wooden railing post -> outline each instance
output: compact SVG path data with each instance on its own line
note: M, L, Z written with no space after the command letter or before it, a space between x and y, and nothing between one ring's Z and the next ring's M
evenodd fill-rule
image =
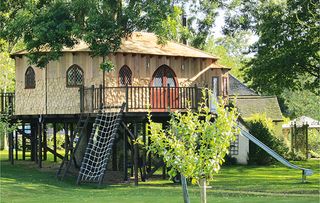
M2 92L0 93L1 97L0 100L1 98L0 102L1 112L0 113L3 114L4 114L4 107L5 103L4 105L5 101L4 103L5 98L5 94Z
M198 110L199 104L199 97L197 84L194 85L195 91L194 89L195 93L195 104L194 108L197 110Z
M170 86L171 85L167 84L167 108L170 112Z
M127 83L126 86L126 90L125 95L126 99L125 97L126 105L126 112L128 112L129 108L129 88Z
M93 112L95 108L95 89L94 85L91 85L91 106L90 111Z
M83 113L84 109L84 86L82 86L84 85L80 86L79 90L80 94L80 113Z
M99 92L100 96L99 94L100 97L99 98L100 110L102 110L103 106L103 87L100 83L99 88Z

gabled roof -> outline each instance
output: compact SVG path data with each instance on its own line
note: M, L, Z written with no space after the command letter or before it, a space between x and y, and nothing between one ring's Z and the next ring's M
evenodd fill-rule
M229 91L229 95L259 95L256 92L249 88L235 77L229 73L229 85L230 89Z
M173 56L177 56L197 58L204 58L217 60L219 58L200 50L177 42L169 41L164 45L158 44L158 39L156 35L152 33L142 32L134 32L130 36L123 40L119 50L115 52L122 53L149 54L152 55ZM85 42L81 41L72 48L65 48L61 51L66 52L91 52L88 46ZM12 54L12 56L23 55L29 53L25 50L19 51Z
M240 114L243 118L247 118L253 115L254 114L261 113L265 113L267 117L273 120L274 121L281 121L283 120L282 115L277 98L276 96L258 96L249 95L247 96L238 96L235 101L235 104L238 109ZM230 98L233 99L234 101L234 98Z

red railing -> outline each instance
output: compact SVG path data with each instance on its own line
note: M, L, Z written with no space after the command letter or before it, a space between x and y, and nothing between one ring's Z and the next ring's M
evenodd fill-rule
M110 106L121 105L124 101L127 105L126 111L147 111L149 108L152 111L167 111L181 109L197 109L201 98L202 98L201 89L196 86L188 87L161 87L139 86L110 87L103 88L101 84L99 87L92 86L90 87L81 87L79 91L80 91L80 112L94 112L104 107Z

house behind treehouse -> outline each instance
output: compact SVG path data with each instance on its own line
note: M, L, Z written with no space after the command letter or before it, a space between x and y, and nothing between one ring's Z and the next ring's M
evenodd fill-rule
M188 108L196 109L201 99L201 87L211 88L215 97L221 96L228 100L229 88L229 68L223 67L217 63L218 58L197 49L171 41L164 45L158 45L156 36L151 33L137 32L123 40L119 50L108 56L115 66L114 71L104 73L100 70L99 66L102 61L102 57L91 57L89 47L82 42L73 48L64 48L62 57L56 61L52 61L43 69L28 64L27 51L22 51L12 54L16 64L16 87L13 119L20 120L24 123L29 123L31 127L31 132L28 136L23 130L19 130L15 137L20 133L24 139L30 139L33 146L31 158L41 164L42 159L45 159L48 151L59 157L55 149L50 149L47 145L46 125L50 123L55 127L57 123L63 123L66 135L66 143L75 130L75 124L79 119L80 115L86 115L89 119L89 123L86 127L85 134L90 133L90 128L98 110L103 106L120 105L125 102L126 108L123 114L123 122L126 129L122 131L125 135L138 133L138 129L145 129L147 112L150 107L154 119L165 127L169 118L169 111L184 111ZM123 141L114 145L112 163L112 169L122 168L127 178L127 168L131 167L128 153L130 147L121 134L118 139ZM237 140L230 149L232 156L236 157L239 163L247 163L248 141ZM142 161L142 167L147 167L147 171L152 171L150 161L144 152L140 152ZM13 149L14 140L10 142ZM13 160L13 150L10 156ZM132 131L125 134L125 130Z

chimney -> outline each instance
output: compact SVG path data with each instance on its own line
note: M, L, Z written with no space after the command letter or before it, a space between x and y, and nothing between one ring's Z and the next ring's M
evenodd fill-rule
M183 27L187 27L187 18L186 14L182 14L182 25ZM183 38L182 36L182 43L186 45L187 45L187 41L184 36Z

